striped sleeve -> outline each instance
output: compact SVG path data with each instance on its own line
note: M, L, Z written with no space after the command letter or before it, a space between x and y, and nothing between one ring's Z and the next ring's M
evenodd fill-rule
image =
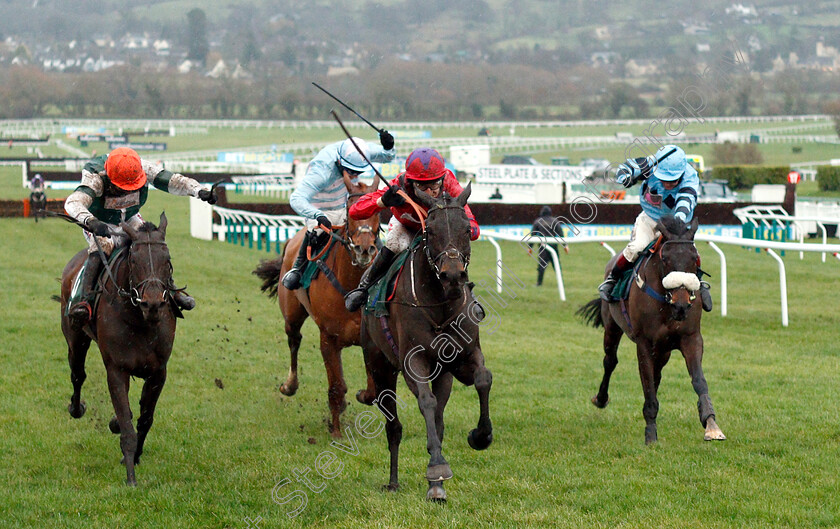
M692 218L695 207L697 203L697 192L693 187L685 186L679 190L676 196L676 201L674 209L674 216L684 222L689 222Z

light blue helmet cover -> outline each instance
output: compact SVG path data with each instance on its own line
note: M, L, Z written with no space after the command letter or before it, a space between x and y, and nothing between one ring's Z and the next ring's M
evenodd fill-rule
M363 172L367 170L370 166L352 143L350 139L345 139L338 148L339 162L341 166L354 171ZM353 140L365 156L369 158L369 148L367 142L362 139L354 137Z
M677 181L685 174L687 162L685 153L683 149L673 144L669 144L659 149L655 155L656 162L655 163L653 176L662 181L667 182ZM673 154L667 154L673 150Z

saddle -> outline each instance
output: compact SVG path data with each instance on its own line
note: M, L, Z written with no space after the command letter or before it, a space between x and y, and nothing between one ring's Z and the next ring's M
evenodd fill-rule
M422 241L422 234L419 234L412 242L407 249L399 253L395 258L385 275L372 285L368 290L368 299L363 309L366 314L372 314L378 318L389 316L389 303L393 298L395 294L397 284L408 258L412 252Z
M659 238L649 244L642 253L640 258L635 262L633 267L625 272L617 281L610 297L612 302L626 300L628 299L630 290L635 278L638 274L639 270L658 248Z
M320 258L307 262L301 272L301 282L302 288L308 290L312 281L316 279L320 271L324 269L330 270L323 263L328 257L332 251L331 246ZM331 238L327 233L327 236L322 236L314 237L309 246L311 255L315 256L323 250L326 245L330 243Z

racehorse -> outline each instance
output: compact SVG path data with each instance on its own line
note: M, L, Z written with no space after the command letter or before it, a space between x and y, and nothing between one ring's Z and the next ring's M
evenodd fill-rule
M30 211L30 215L34 217L37 224L41 211L45 210L47 201L45 193L41 190L35 190L30 193L29 199Z
M307 317L311 316L320 330L320 347L328 379L328 401L331 414L330 433L335 437L341 437L340 415L346 407L345 395L348 389L344 380L341 353L344 348L360 344L360 314L346 311L343 297L346 292L356 287L365 269L372 261L378 250L379 216L357 222L348 215L345 227L337 227L329 234L331 249L322 262L325 266L311 284L308 293L302 288L292 291L279 287L280 278L291 268L303 238L303 230L285 244L283 257L261 262L253 272L264 281L260 289L271 297L277 296L284 320L291 362L287 380L280 387L280 391L287 396L293 396L298 388L298 353L302 337L300 330ZM361 182L354 184L345 178L345 185L350 192L347 209L362 196L377 189ZM374 398L372 381L368 373L366 390L361 390L356 394L359 401L370 405Z
M698 400L699 419L705 429L704 440L724 440L725 436L716 423L715 414L702 368L703 342L701 331L701 300L694 295L699 286L697 271L699 256L693 241L698 225L696 218L688 225L670 216L664 216L656 226L661 236L646 262L641 263L626 301L609 303L596 298L580 308L578 312L591 326L604 328L604 374L598 393L590 401L599 408L605 408L609 401L608 390L611 375L618 362L617 351L622 335L626 334L636 344L638 361L644 398L643 415L646 421L645 441L648 445L657 441L656 419L659 406L657 395L662 370L669 360L672 350L679 349L684 357ZM607 264L605 276L611 271L617 256Z
M447 498L442 482L454 476L441 451L444 429L443 413L451 392L454 377L467 386L474 384L479 397L480 415L477 428L468 433L468 443L473 449L483 450L492 443L492 429L488 403L492 380L492 374L485 366L479 339L480 306L473 300L469 291L467 268L470 257L470 225L464 209L472 188L468 185L458 197L452 198L447 195L434 199L422 191L417 191L418 201L429 209L421 244L411 248L390 303L390 327L386 319L367 312L362 316L362 346L368 371L372 374L377 398L376 403L387 419L385 427L390 455L389 491L398 489L398 454L403 428L397 416L396 386L398 373L402 372L408 387L417 398L419 408L425 420L428 450L430 457L425 476L429 484L427 499L442 502Z
M61 283L61 327L68 346L68 355L74 391L67 409L73 418L81 418L86 410L84 401L80 400L80 392L86 377L85 360L91 339L97 341L106 370L108 386L115 413L109 424L112 433L120 433L120 444L127 475L127 485L136 486L135 465L139 463L146 437L152 425L156 405L166 380L166 368L172 349L176 326L176 312L168 287L171 283L172 268L165 236L167 221L165 214L161 214L159 228L148 221L137 230L122 222L120 226L130 240L130 246L114 259L97 286L101 293L90 324L81 329L74 329L66 312L73 282L86 257L87 250L80 251L69 262L63 271ZM135 433L128 399L130 376L145 379L140 402L140 412Z

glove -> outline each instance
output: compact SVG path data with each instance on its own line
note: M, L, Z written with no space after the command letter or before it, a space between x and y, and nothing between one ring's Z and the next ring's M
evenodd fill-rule
M383 205L387 207L399 207L405 204L405 199L398 194L399 187L391 185L388 189L381 197Z
M635 182L632 176L632 169L623 164L619 166L619 167L616 173L616 181L620 184L627 188L632 187Z
M332 225L328 218L324 215L320 215L316 217L317 222L322 226L327 229L331 229Z
M201 189L198 193L197 198L203 201L207 202L212 205L216 203L218 199L215 189L211 190Z
M394 138L388 131L384 129L380 131L379 136L380 142L382 146L385 150L391 150L394 146L395 143Z
M107 237L111 234L109 225L106 223L99 220L92 216L86 223L87 226L91 232L100 237Z

